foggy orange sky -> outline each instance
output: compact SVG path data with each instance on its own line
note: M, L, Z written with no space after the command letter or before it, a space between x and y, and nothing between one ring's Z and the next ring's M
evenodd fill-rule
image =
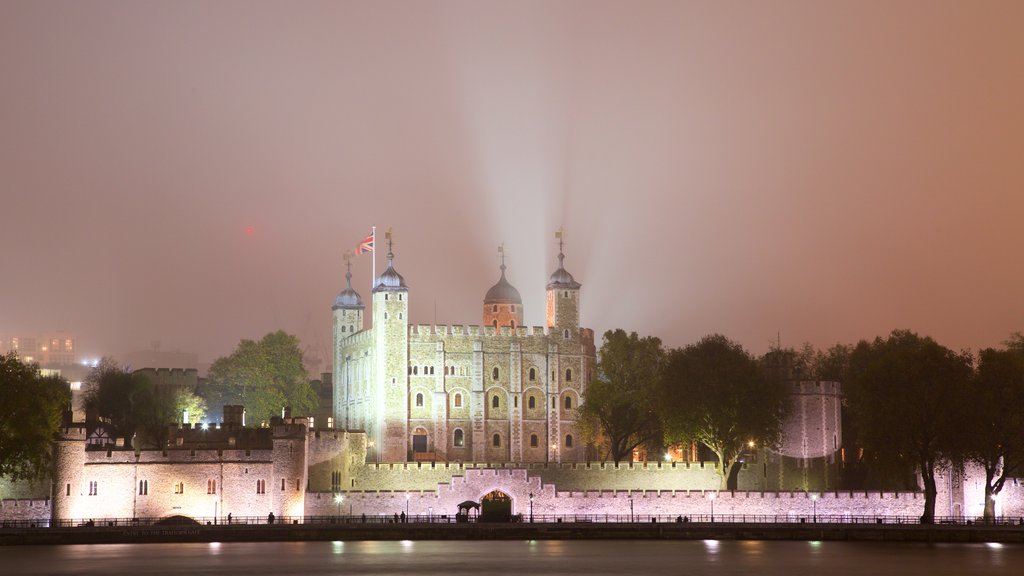
M73 330L83 353L116 354L151 346L197 352L202 362L230 352L239 340L283 328L326 356L330 340L330 305L344 284L342 255L375 226L395 229L396 266L410 285L411 322L479 324L483 294L498 278L496 246L505 242L509 280L522 292L527 324L543 324L545 283L555 264L554 229L566 228L566 267L582 284L582 323L598 332L618 327L658 336L669 346L681 346L720 331L760 354L780 335L783 346L828 346L910 328L955 349L994 346L1024 325L1021 223L1024 215L1024 3L1018 1L698 2L255 2L3 1L0 14L0 334ZM355 287L369 302L370 260L364 256L354 265Z

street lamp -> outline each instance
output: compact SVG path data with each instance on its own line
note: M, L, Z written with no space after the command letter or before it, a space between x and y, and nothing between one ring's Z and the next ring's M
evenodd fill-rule
M409 517L409 503L410 495L411 494L407 493L405 494L406 500L406 520L408 523Z
M816 494L811 494L812 504L812 523L816 523L816 503L818 496L818 494L814 493Z
M716 497L716 493L712 492L708 495L710 502L710 511L711 513L710 518L711 522L714 522L714 501Z
M534 523L533 508L533 503L534 495L531 491L529 494L530 512L530 523Z
M630 522L634 522L634 512L633 497L631 493L630 493L629 497L630 513Z
M341 507L343 500L343 496L339 494L335 495L335 502L337 506L337 516L339 516L340 518L341 512Z

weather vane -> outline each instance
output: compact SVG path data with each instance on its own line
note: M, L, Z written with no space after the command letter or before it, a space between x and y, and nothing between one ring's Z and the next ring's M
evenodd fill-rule
M555 233L555 237L558 241L559 247L559 253L563 252L564 234L563 227L560 226Z

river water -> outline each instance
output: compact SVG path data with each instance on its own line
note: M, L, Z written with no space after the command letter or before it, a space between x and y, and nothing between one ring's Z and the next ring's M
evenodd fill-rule
M927 574L931 575L1020 574L1024 567L1024 546L989 544L928 544L831 542L723 541L498 541L310 542L24 546L0 547L0 574L23 575L134 575L187 574L191 576L236 574L245 575L326 575L405 574L420 576L438 574L539 575L666 574L723 576L743 574L800 576L887 575Z

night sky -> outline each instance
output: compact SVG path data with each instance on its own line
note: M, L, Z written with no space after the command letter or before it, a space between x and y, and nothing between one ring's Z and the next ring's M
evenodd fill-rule
M782 345L826 347L909 327L955 349L993 346L1024 326L1024 238L1024 3L1018 1L642 2L426 2L132 2L1 0L0 22L0 334L74 331L82 353L117 354L151 346L197 352L203 362L230 352L239 340L283 328L326 356L333 298L344 287L343 255L375 226L394 229L396 266L409 283L412 323L479 324L483 295L498 277L497 245L505 243L509 279L523 294L527 324L544 323L544 285L556 262L555 229L566 229L566 267L582 284L582 323L598 332L619 327L660 337L673 347L719 331L760 354L781 335ZM370 259L364 255L353 264L355 288L369 301Z

